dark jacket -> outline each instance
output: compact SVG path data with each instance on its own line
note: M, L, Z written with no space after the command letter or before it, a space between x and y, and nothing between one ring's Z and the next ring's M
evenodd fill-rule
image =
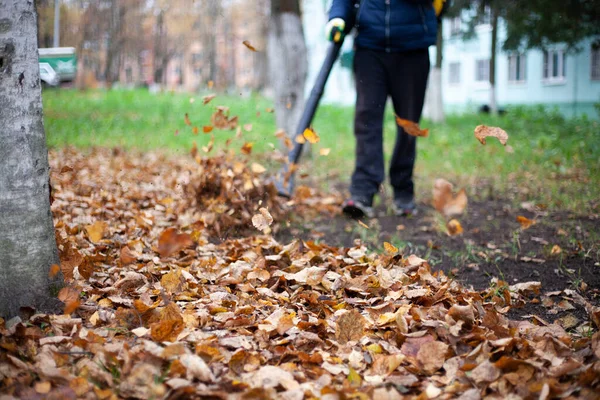
M431 0L359 0L358 12L354 11L356 0L333 0L328 19L341 18L346 21L346 32L350 31L353 26L357 28L358 33L354 44L360 48L366 48L389 52L399 52L426 48L435 43L437 34L437 20Z

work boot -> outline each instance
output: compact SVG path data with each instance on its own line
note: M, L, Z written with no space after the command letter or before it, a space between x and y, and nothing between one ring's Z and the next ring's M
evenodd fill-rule
M415 215L417 211L415 202L413 194L402 194L395 197L393 204L393 211L396 216L411 216Z
M374 217L374 211L372 207L372 200L367 202L367 199L360 199L352 197L344 202L342 210L345 215L353 219L372 218Z

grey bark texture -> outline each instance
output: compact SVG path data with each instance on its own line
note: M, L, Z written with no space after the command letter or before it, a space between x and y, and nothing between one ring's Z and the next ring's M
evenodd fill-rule
M304 37L298 0L272 0L271 21L269 29L268 42L269 77L270 85L273 89L276 124L278 129L283 129L291 139L296 136L296 131L303 109L305 100L304 93L307 71L307 51Z
M49 199L49 163L42 116L42 106L38 59L36 14L33 0L0 0L0 316L5 318L18 315L21 306L33 307L41 311L52 311L59 303L51 294L53 286L60 283L58 276L52 279L48 276L51 265L59 263Z

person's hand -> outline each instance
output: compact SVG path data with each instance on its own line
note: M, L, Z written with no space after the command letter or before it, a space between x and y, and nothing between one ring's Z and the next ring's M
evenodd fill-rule
M345 22L342 18L333 18L327 23L326 28L326 36L327 40L332 41L338 43L344 38Z

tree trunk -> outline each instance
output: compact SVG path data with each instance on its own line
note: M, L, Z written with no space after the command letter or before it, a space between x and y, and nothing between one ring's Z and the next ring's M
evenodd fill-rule
M492 26L491 37L491 47L490 62L489 71L490 93L490 111L492 115L497 115L498 111L497 101L496 96L496 63L497 45L498 23L499 19L498 12L497 8L498 6L492 3L490 7L491 9L491 22Z
M304 106L304 91L307 72L307 51L303 31L299 4L299 0L271 0L271 20L268 39L268 52L270 83L274 93L274 104L277 128L284 130L290 138L295 138L296 131Z
M443 106L442 66L443 56L443 44L442 21L440 21L438 25L438 32L436 46L436 59L435 64L430 73L427 87L425 108L423 114L434 122L439 123L443 122L445 118Z
M49 199L49 164L43 123L40 81L37 48L36 16L33 1L5 0L0 3L1 18L0 22L0 267L0 316L7 317L17 315L21 307L28 306L44 311L53 310L59 302L51 296L52 287L59 284L58 278L49 278L50 265L59 263Z

